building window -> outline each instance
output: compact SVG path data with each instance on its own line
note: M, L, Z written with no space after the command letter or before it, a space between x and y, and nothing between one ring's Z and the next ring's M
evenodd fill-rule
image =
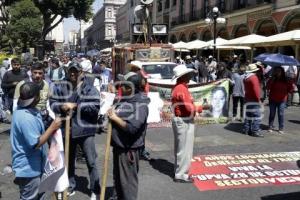
M112 36L112 27L110 26L108 26L108 32L107 30L108 36Z
M161 12L162 10L162 0L158 0L157 3L157 8L158 12Z
M170 6L170 0L165 0L165 7L167 10Z
M209 13L209 1L208 0L204 0L203 6L204 12L204 18L206 18L208 13Z
M177 0L172 0L173 3L171 4L174 6L178 5L177 4Z
M109 8L107 12L107 16L108 18L112 18L112 9Z
M134 5L134 0L130 0L130 6L133 7Z
M180 0L180 6L179 15L182 17L184 14L184 9L185 5L184 4L185 0Z
M234 8L237 9L245 8L247 5L247 0L236 0L235 3L235 4Z
M225 12L226 4L225 5L225 0L219 0L219 5L218 5L220 12Z
M191 0L190 7L190 14L191 20L194 20L196 16L196 4L197 0Z

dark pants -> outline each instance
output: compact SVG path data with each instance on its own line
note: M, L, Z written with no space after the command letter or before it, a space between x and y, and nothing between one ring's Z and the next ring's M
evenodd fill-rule
M276 109L277 111L278 116L279 130L283 130L284 126L284 112L286 104L285 102L274 102L270 101L269 104L270 111L269 118L269 128L273 128L275 126L273 126L276 113Z
M244 102L244 97L236 96L231 97L233 98L233 117L236 117L237 113L238 104L240 103L240 117L243 118Z
M139 150L125 150L117 148L113 148L113 175L116 193L117 193L118 200L136 200L138 196L138 182L139 160Z
M298 102L300 105L300 85L297 85L298 94L299 100L299 102Z
M4 110L9 110L12 114L13 106L13 98L8 97L6 94L4 97L5 102L4 100Z
M96 194L100 194L100 190L99 175L96 163L97 155L95 147L94 138L94 136L89 136L87 137L83 137L72 139L70 140L69 169L68 173L69 175L69 179L70 187L73 191L74 190L76 186L75 175L75 170L76 150L76 146L79 145L83 151L86 161L88 169L90 181L90 190Z
M247 102L246 105L246 113L244 123L244 132L250 134L255 134L259 132L260 132L261 116L261 107L259 103L257 102Z
M40 182L41 180L39 176L37 177L28 178L24 178L16 177L15 181L13 182L19 186L20 194L20 200L41 200L45 199L45 197L44 193L40 194L37 192L39 192L39 188Z

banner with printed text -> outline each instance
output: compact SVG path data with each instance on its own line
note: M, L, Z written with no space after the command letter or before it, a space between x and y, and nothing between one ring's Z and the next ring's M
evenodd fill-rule
M267 153L245 154L208 155L197 156L193 158L189 173L194 180L195 186L201 191L230 189L268 186L294 184L300 184L300 170L297 163L300 161L300 152L278 152L276 153Z
M203 105L207 104L212 106L210 110L203 110L203 112L196 115L195 120L196 124L226 123L227 123L228 119L228 110L229 88L229 80L221 80L219 81L213 82L206 84L195 84L189 85L189 90L193 97L195 105ZM171 99L171 95L172 89L175 85L171 85L155 83L150 82L150 92L148 96L151 100L149 107L148 127L167 127L171 126L171 120L173 116Z

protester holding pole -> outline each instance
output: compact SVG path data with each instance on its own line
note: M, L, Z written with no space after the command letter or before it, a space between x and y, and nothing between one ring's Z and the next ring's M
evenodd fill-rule
M150 86L147 80L148 76L144 70L143 70L142 66L142 62L138 61L132 61L132 62L128 64L128 67L129 71L137 73L140 77L141 79L141 83L140 88L141 86L141 90L144 94L146 96L148 95L150 88ZM149 161L151 160L150 153L146 150L145 145L146 129L143 135L144 135L144 145L141 147L140 152L140 158L144 160Z
M90 181L91 199L95 199L100 193L99 175L96 163L97 156L94 139L97 128L97 118L100 107L100 94L93 84L94 82L93 77L89 76L85 76L82 70L82 66L78 63L74 62L68 66L67 80L59 83L56 83L53 89L52 94L50 97L50 104L53 111L64 116L73 111L71 118L71 133L69 155L69 163L68 170L70 186L68 194L71 196L75 194L74 190L76 186L75 177L75 168L76 146L79 145L83 151L85 156L89 173Z
M45 132L43 121L39 111L35 108L39 101L40 95L39 85L31 82L26 82L20 88L20 96L18 100L18 106L13 115L11 130L12 162L12 167L16 175L15 183L19 186L20 192L20 200L39 199L44 199L44 194L39 194L39 186L47 155L46 154L48 148L46 143L49 137L59 129L61 125L61 121L60 118L56 118Z
M113 157L113 174L116 192L117 194L117 199L126 200L136 200L138 196L138 182L139 160L139 150L144 145L143 134L147 126L148 109L149 99L143 95L140 88L141 80L140 76L133 72L129 72L123 77L123 81L121 81L122 97L119 103L108 111L108 116L112 124L112 135Z

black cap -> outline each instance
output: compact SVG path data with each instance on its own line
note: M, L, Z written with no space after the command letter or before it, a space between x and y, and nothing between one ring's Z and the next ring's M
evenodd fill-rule
M60 64L59 65L59 60L56 58L51 58L51 62L59 66Z
M31 82L25 82L20 88L20 96L17 103L19 107L27 107L32 104L36 97L38 97L40 92L39 86L35 83Z
M68 67L70 71L71 68L74 68L78 71L82 70L82 67L80 63L76 62L71 62Z

